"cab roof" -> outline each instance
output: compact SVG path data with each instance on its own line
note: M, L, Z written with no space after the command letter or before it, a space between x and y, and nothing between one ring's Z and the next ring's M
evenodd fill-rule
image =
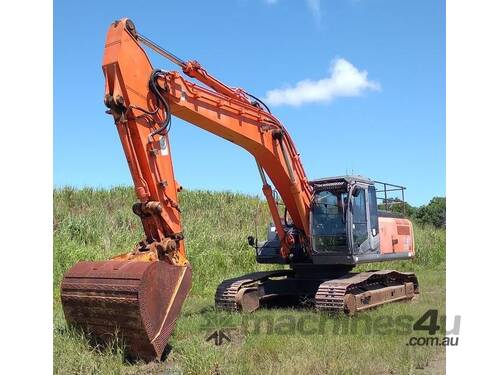
M329 177L312 180L309 181L309 184L313 187L329 184L351 184L357 182L364 183L370 185L374 185L375 181L372 180L363 176L357 175L345 175L343 176Z

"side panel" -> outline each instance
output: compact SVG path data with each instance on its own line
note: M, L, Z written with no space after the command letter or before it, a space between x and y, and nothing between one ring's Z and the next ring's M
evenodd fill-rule
M406 219L379 217L380 237L380 246L381 254L403 253L409 253L409 255L413 257L415 255L413 227L411 222Z

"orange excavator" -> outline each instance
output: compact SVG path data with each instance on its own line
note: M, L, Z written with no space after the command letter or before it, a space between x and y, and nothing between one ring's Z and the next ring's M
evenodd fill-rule
M62 305L67 322L90 332L94 338L105 341L119 330L130 356L152 361L161 357L191 286L192 270L186 255L178 194L182 188L175 178L169 142L169 130L174 116L240 146L254 156L272 219L266 239L260 242L250 235L248 242L255 250L257 263L287 265L286 269L253 273L221 282L215 293L215 307L233 311L252 311L273 302L302 303L306 301L318 310L351 314L389 302L412 299L419 291L415 274L388 270L364 272L350 272L358 264L393 260L412 259L415 255L412 223L408 220L379 209L378 198L387 204L387 186L400 188L404 199L404 188L384 183L385 199L378 196L377 182L360 176L345 176L308 180L296 148L287 130L262 101L242 89L229 87L212 76L196 61L184 61L138 33L131 19L123 19L112 23L107 34L103 62L105 81L105 104L115 123L132 177L137 200L132 209L142 222L146 237L131 251L106 261L76 263L64 276L61 288ZM143 47L148 47L179 66L184 74L200 83L193 83L178 72L154 69Z

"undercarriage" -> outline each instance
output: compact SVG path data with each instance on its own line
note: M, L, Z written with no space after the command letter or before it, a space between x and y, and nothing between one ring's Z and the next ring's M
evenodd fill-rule
M419 293L418 280L414 273L408 273L389 270L385 270L362 272L351 272L347 269L338 270L328 276L323 274L318 277L311 277L311 273L307 274L290 269L273 271L250 273L237 278L225 280L218 286L215 296L215 303L216 307L224 310L250 312L254 311L261 307L271 305L313 307L318 310L333 313L343 313L352 315L360 311L393 302L412 299Z

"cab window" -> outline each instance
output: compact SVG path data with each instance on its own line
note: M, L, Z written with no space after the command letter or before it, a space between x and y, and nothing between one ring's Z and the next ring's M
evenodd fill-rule
M369 186L368 191L369 198L370 222L371 229L374 236L378 234L379 233L378 216L377 198L376 194L376 190L374 186Z
M311 222L312 228L313 250L319 252L326 252L347 251L347 241L345 219L344 214L347 197L347 193L335 193L328 191L316 193L312 207L312 218Z
M361 188L357 196L353 196L352 201L352 223L353 243L359 247L368 237L367 219L366 210L366 203L365 190Z

